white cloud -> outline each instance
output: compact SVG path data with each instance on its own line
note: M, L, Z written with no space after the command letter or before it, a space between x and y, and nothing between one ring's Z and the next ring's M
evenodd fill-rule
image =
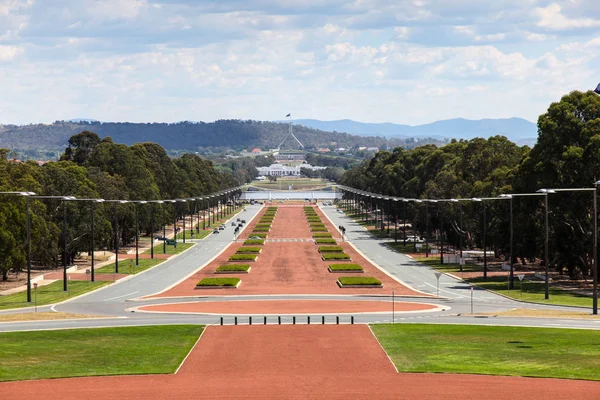
M570 19L561 13L562 8L558 3L554 3L544 8L537 8L533 11L538 18L537 26L549 29L550 30L562 30L582 28L591 28L600 26L600 19L583 18L575 19Z
M10 61L14 60L17 56L23 53L23 48L14 46L4 46L0 45L0 61Z

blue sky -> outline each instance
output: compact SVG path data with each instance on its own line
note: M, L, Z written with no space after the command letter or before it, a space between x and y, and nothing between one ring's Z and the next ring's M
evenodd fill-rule
M339 119L416 124L457 117L476 119L483 118L521 117L534 121L549 105L571 90L592 90L600 80L600 0L302 0L0 0L0 123L24 124L82 117L111 121L211 121L225 118L270 120L281 119L290 111L293 118Z

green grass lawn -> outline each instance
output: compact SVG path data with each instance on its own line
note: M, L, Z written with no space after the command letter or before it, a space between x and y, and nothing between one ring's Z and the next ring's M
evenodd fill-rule
M187 243L183 244L182 242L177 242L177 246L175 249L175 246L171 245L167 245L166 248L166 254L178 254L188 249L195 244L193 243ZM155 246L154 245L154 250L155 254L163 254L163 243L161 243ZM151 253L150 249L147 250L142 253L146 254L150 254Z
M212 233L212 229L210 230L203 230L201 229L197 234L195 230L193 238L190 234L189 228L185 234L186 240L190 239L194 239L198 240L199 239L203 239L208 236ZM176 235L178 241L182 241L183 239L183 232L181 232Z
M38 287L37 292L37 306L57 303L93 290L112 282L68 281L69 288L68 292L63 292L63 281L61 280L50 284ZM32 299L31 303L27 303L26 291L18 292L10 295L0 296L0 309L5 309L27 307L33 307L35 303L35 292L33 286L31 291ZM0 372L0 377L3 375Z
M119 260L119 274L136 274L143 271L147 269L155 266L165 261L165 259L158 259L139 259L139 263L136 267L135 263L135 259L127 259ZM113 263L102 267L95 270L96 273L105 274L115 273L115 263Z
M600 331L590 330L484 326L415 324L372 324L372 330L400 372L431 372L479 374L600 380Z
M106 328L0 333L0 360L0 380L5 381L82 376L145 374L174 373L194 344L203 330L203 326L193 325L167 325L161 326Z
M523 300L542 304L565 305L592 308L592 298L574 293L570 291L554 287L550 284L549 291L549 300L544 299L545 291L545 286L543 281L523 281L523 292L521 296L520 285L521 283L515 275L514 290L508 290L508 278L504 277L488 277L486 282L482 278L470 279L469 281L474 283L481 287L497 292L517 300Z

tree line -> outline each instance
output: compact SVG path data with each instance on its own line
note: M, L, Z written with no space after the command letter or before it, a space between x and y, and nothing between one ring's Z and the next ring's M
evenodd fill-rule
M137 143L131 146L115 143L109 136L102 139L94 132L85 131L71 137L60 161L38 165L35 161L15 162L8 159L9 150L0 148L0 191L27 191L46 196L73 196L84 199L156 200L194 197L236 186L238 182L230 171L219 171L208 161L194 154L188 154L175 158L169 158L164 148L155 143ZM54 268L60 265L63 245L63 212L67 215L66 232L67 262L71 263L79 252L90 250L91 202L73 202L56 199L30 199L31 216L32 262L34 266ZM8 271L21 271L26 265L26 216L25 197L0 194L0 274L3 280L8 279ZM129 244L135 237L135 204L104 204L95 204L95 248L113 249L114 245L113 233L115 218L119 228L118 237L121 244ZM173 220L173 216L181 216L189 208L200 207L200 204L175 203L158 206L148 204L138 206L140 231L149 233L153 218L156 227Z
M593 188L600 177L600 97L591 91L585 92L574 91L551 104L546 112L538 118L538 141L533 147L518 146L502 136L495 136L488 139L455 140L444 146L427 145L408 150L397 148L390 152L383 151L344 174L340 183L362 190L405 198L436 199L495 197L502 194L535 192L543 188ZM593 191L561 192L548 194L549 236L549 263L560 271L566 270L572 277L590 274L593 244ZM430 218L427 224L423 205L408 202L408 213L417 230L423 234L442 233L449 242L457 247L461 236L467 246L483 246L482 202L460 202L461 206L453 202L427 203ZM514 258L523 262L543 257L544 229L544 196L514 196L513 201L514 231ZM486 227L487 244L507 260L509 252L509 200L485 201L487 210ZM394 211L402 218L401 204ZM460 209L465 213L460 224Z

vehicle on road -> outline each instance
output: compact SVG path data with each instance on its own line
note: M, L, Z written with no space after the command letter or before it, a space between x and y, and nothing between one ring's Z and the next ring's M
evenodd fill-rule
M165 240L167 239L163 236L158 235L160 236L155 236L155 240Z
M260 240L264 239L258 236L251 236L253 237L249 237L249 239L256 240Z
M231 223L232 224L230 225L235 227L237 225L236 222L232 221Z
M218 229L215 228L212 233L215 234L219 234L220 233Z
M247 223L246 222L246 220L242 219L241 222L243 224Z

